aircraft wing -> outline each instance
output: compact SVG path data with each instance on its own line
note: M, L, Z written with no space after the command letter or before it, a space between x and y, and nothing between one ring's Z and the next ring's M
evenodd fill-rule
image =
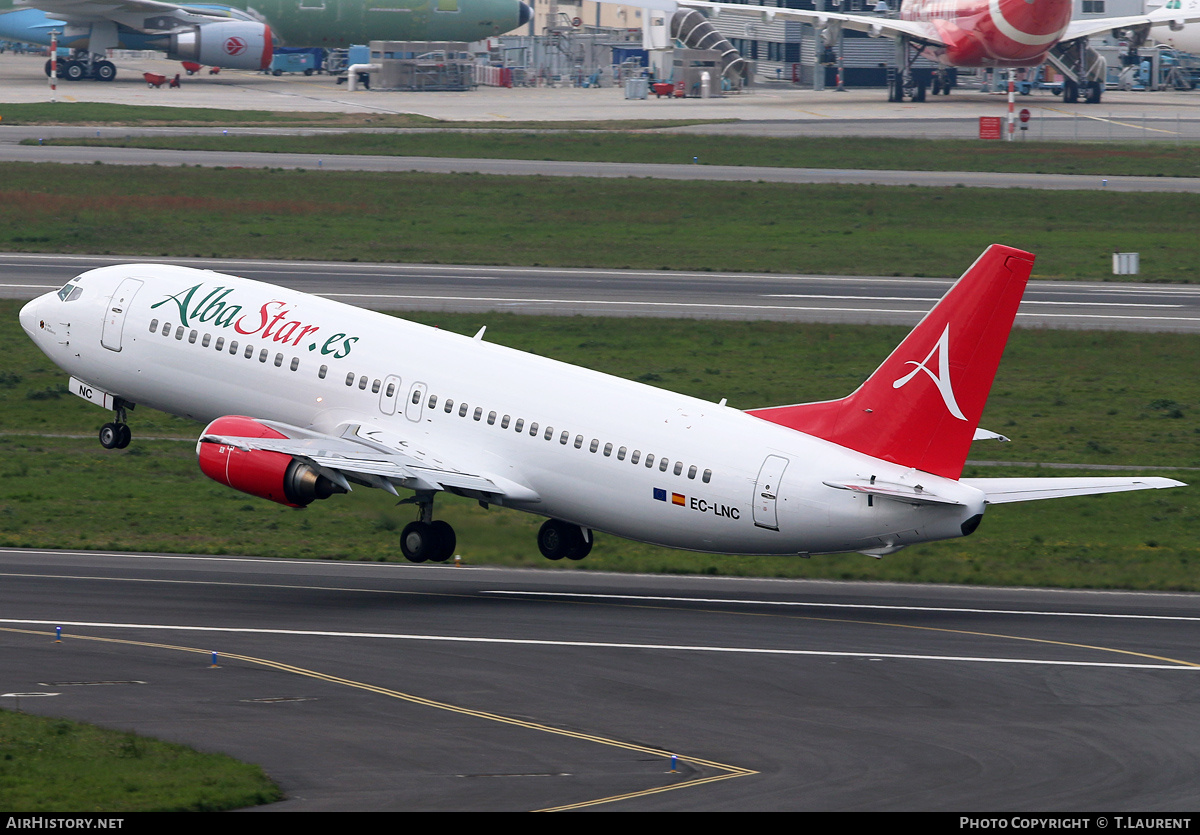
M501 504L506 500L527 503L540 501L538 493L509 479L484 473L468 472L454 467L438 456L412 445L403 436L359 424L344 424L338 437L268 420L256 420L286 437L267 438L204 433L198 441L220 444L248 451L257 450L286 454L313 466L332 480L348 488L347 479L396 493L394 484L413 490L450 491Z
M14 7L34 8L65 20L101 20L121 18L128 19L135 16L150 17L183 17L224 20L233 16L216 9L189 8L179 4L149 0L14 0Z
M959 482L985 492L987 504L1009 503L1075 496L1148 489L1160 489L1187 485L1173 479L1158 477L1067 477L1063 478L963 478Z
M873 37L895 37L903 35L920 42L938 46L947 45L932 24L907 21L879 16L860 14L851 14L714 2L702 0L600 0L617 4L673 13L679 8L695 9L708 12L710 17L717 17L724 13L736 14L743 17L756 17L765 22L770 22L777 18L799 21L822 27L829 23L836 23L847 29L865 32Z
M1082 37L1097 36L1112 31L1136 29L1155 26L1170 26L1174 31L1188 23L1200 21L1200 13L1177 9L1160 8L1151 13L1111 18L1103 18L1071 21L1061 38L1063 42Z

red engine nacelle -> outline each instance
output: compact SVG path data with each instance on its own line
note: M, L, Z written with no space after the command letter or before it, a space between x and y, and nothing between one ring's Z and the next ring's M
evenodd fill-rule
M273 54L273 37L270 27L266 24L252 21L232 20L201 24L170 35L168 57L175 60L196 62L205 65L233 69L245 69L256 70L265 69L270 65Z
M209 478L237 490L295 508L305 507L314 500L327 498L333 494L347 492L344 488L318 473L310 466L282 453L259 450L243 450L233 446L201 441L197 446L200 469ZM249 438L283 438L287 436L249 417L227 416L216 419L207 426L204 433Z

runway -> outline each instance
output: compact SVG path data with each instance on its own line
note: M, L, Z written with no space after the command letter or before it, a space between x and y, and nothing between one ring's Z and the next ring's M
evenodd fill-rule
M232 273L374 309L558 315L587 315L912 325L945 293L954 279L926 278L699 273L664 271L575 270L510 267L271 261L232 259L171 259L172 263ZM1200 333L1200 286L1188 285L1031 281L1017 316L1017 327L1039 327ZM0 297L27 299L60 287L67 279L85 270L112 264L159 259L112 256L0 253Z
M986 172L784 168L744 165L618 163L566 161L279 153L228 151L187 151L110 147L15 145L13 138L32 133L77 135L78 129L0 129L0 161L78 164L142 165L304 169L309 170L344 171L451 173L473 173L499 175L653 179L775 183L997 188L1086 191L1200 193L1200 178L1000 173ZM123 134L145 132L118 128L96 133Z
M77 718L217 750L264 765L289 796L275 810L502 810L569 809L733 811L762 810L1179 811L1193 808L1200 741L1195 633L1200 605L1196 595L1070 592L684 577L620 576L603 573L0 550L0 645L5 649L5 707L19 699L22 710Z

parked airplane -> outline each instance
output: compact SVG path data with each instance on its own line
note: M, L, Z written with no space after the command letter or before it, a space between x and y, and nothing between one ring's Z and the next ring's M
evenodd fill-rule
M299 0L258 0L227 5L202 3L181 5L157 0L0 0L0 38L49 46L51 29L59 31L58 44L73 50L72 57L61 63L59 73L68 80L88 78L111 82L117 70L104 55L111 48L162 50L173 59L232 69L264 69L271 61L274 37L292 46L343 46L375 40L406 41L441 40L469 42L504 33L525 24L533 14L529 6L517 0Z
M1084 90L1087 102L1098 103L1104 90L1105 60L1088 47L1088 37L1119 31L1140 42L1152 26L1177 29L1189 20L1200 20L1200 10L1164 8L1149 14L1071 21L1073 0L901 0L899 17L792 9L773 6L688 0L604 0L674 14L678 8L698 9L712 17L724 15L768 24L777 19L802 21L825 31L825 44L836 44L840 28L864 32L873 37L888 37L896 40L898 73L889 90L889 101L924 101L927 87L913 72L913 63L922 56L947 67L990 68L1036 67L1050 60L1064 75L1063 100L1074 103ZM949 85L939 72L933 79L933 92L949 93Z
M1155 31L1152 38L1159 43L1168 45L1176 49L1196 55L1200 53L1200 25L1190 24L1177 28ZM1168 0L1161 8L1190 16L1200 16L1200 0Z
M855 551L880 556L918 542L970 535L989 504L1183 485L1168 478L959 478L1034 260L1028 252L991 246L860 388L843 400L742 411L486 343L483 329L469 338L252 280L176 266L137 264L91 269L23 307L21 325L41 349L70 376L70 391L116 413L100 432L102 446L121 449L131 441L126 413L137 403L208 423L196 446L203 473L234 489L297 508L351 490L352 484L413 491L419 516L401 534L401 550L410 561L446 560L456 548L454 530L433 516L434 496L448 492L549 517L537 537L545 557L581 559L592 549L593 531L679 548L720 553L786 555Z

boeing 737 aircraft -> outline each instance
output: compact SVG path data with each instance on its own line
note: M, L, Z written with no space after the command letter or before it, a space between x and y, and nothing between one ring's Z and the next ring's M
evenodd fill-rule
M359 486L412 490L418 518L401 532L401 550L410 561L443 561L455 552L455 531L433 515L435 495L448 492L549 517L537 535L545 557L580 559L591 550L594 530L677 548L720 553L789 555L857 551L881 557L913 543L970 535L977 528L988 504L1183 485L1168 478L959 478L1034 261L1029 253L997 245L989 248L858 390L841 400L745 411L662 390L487 343L482 328L473 339L241 277L173 266L138 264L91 269L22 308L21 325L38 346L69 375L71 392L116 413L100 432L102 446L122 448L131 442L127 414L136 403L208 423L196 444L201 471L223 485L297 508Z
M253 3L215 4L210 3L178 4L157 0L0 0L0 38L49 46L51 30L59 32L58 45L74 50L71 58L63 62L59 73L68 80L88 78L111 82L117 71L104 55L113 48L161 50L173 59L232 69L264 69L271 63L274 37L291 46L344 46L372 41L474 41L510 31L528 22L533 10L518 0L302 0L257 0Z

